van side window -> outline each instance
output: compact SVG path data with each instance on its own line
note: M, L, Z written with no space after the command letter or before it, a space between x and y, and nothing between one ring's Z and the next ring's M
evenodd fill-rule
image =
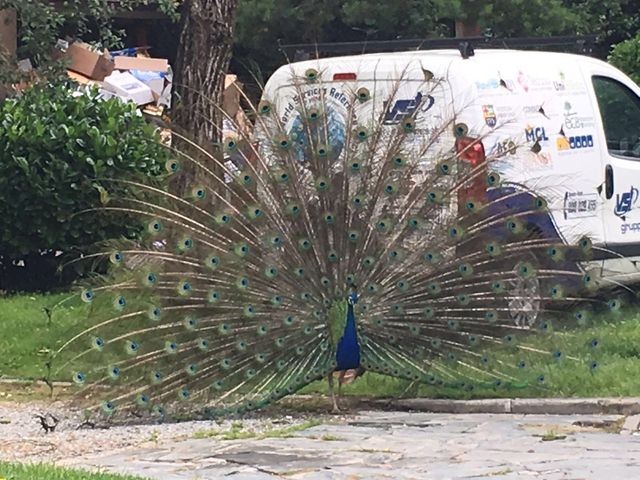
M594 76L592 80L598 104L604 127L608 150L610 154L640 160L640 98L626 86L616 80L600 76Z

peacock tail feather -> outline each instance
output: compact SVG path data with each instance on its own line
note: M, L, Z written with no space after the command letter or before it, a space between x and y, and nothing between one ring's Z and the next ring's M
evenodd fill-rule
M550 216L551 202L526 185L506 181L491 165L499 155L474 160L484 136L473 137L452 106L434 124L427 107L447 79L433 76L419 82L404 80L405 67L389 92L389 82L365 78L351 84L332 80L319 68L291 68L287 94L265 94L261 102L250 110L255 133L226 135L216 151L190 141L187 136L174 131L171 160L166 163L171 186L119 180L127 194L106 199L99 212L84 212L76 218L83 222L102 211L137 218L145 227L141 240L117 242L105 250L85 257L110 264L102 279L79 293L88 317L52 356L52 375L69 372L77 386L79 399L90 402L92 411L108 414L136 410L164 416L168 411L205 409L212 415L260 408L323 377L336 368L339 345L347 355L355 345L345 341L350 294L354 288L359 300L352 304L360 365L366 370L436 385L545 385L549 364L574 361L576 368L595 369L598 349L586 346L582 356L564 354L573 330L584 327L593 308L619 308L620 301L610 293L612 285L583 267L596 249L586 236L569 245L541 234L540 221ZM411 107L395 113L391 110L408 88L413 92ZM101 183L107 193L116 181L106 178ZM531 200L525 206L513 207L524 194Z

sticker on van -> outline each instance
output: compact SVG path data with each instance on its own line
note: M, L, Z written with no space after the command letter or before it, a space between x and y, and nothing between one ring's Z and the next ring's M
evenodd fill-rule
M588 148L592 148L594 145L593 135L581 135L577 136L561 136L556 139L556 145L557 149L560 153L564 153L568 151Z
M517 152L517 145L513 139L509 138L503 139L498 139L494 144L489 150L489 155L491 156L500 157L510 155L515 155Z
M621 233L624 234L628 233L629 231L636 232L640 231L640 223L624 223L622 224L621 225Z
M551 79L543 77L534 77L529 75L519 70L516 79L518 83L521 87L526 93L530 93L536 91L540 91L551 90L552 86L552 82Z
M424 95L420 92L418 92L415 98L409 99L398 99L385 113L383 123L389 125L397 124L415 112L419 107L421 112L425 112L432 108L435 102L434 96L428 95ZM388 101L383 102L384 108L387 108Z
M579 116L577 112L573 110L571 103L567 101L564 104L564 120L563 124L566 129L571 130L586 128L591 128L595 126L595 122L593 117L585 116Z
M621 194L616 194L616 202L614 212L616 216L622 217L630 212L637 202L639 193L638 189L632 186L631 186L629 191Z
M586 92L585 85L583 81L577 80L568 80L564 72L560 71L558 74L558 79L553 81L553 86L556 91L564 92L568 91L577 92Z
M527 142L537 142L535 141L541 142L548 141L549 139L545 131L545 127L536 127L528 125L525 128L525 134Z
M597 193L570 192L566 192L564 200L564 219L570 219L591 217L595 216L597 205Z
M493 105L482 105L482 110L484 119L486 124L491 128L495 127L497 123L497 118L494 109Z

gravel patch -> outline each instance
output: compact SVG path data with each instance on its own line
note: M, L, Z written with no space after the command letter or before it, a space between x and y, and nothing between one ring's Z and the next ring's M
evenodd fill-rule
M83 417L79 410L75 410L65 403L27 402L20 403L0 402L0 460L58 462L81 456L116 453L125 449L150 447L193 438L197 431L226 431L231 429L233 422L241 421L243 430L257 433L304 424L311 418L330 421L334 421L341 417L325 415L314 415L295 413L291 415L271 412L258 412L238 418L227 419L219 422L207 420L155 423L122 424L98 428L82 427ZM59 420L53 432L45 433L40 421L35 415L51 414Z

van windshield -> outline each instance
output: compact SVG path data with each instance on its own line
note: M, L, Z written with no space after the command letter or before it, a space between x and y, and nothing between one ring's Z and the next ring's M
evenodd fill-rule
M640 98L626 86L613 79L596 75L592 79L604 127L608 150L613 155L640 159Z

